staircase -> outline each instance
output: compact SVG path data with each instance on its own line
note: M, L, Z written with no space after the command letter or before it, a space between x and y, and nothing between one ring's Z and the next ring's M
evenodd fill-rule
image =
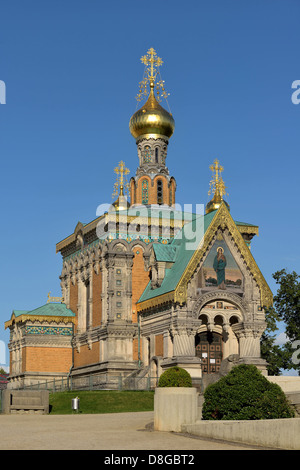
M143 367L143 365L141 369L136 370L129 375L124 379L122 388L129 390L144 390L152 387L151 386L149 375L150 371L150 366Z

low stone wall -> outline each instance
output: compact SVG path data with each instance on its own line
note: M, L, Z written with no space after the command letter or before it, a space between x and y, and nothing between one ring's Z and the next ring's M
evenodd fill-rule
M154 429L158 431L183 432L200 437L216 439L270 448L293 450L300 450L300 418L260 420L230 421L211 421L201 420L201 401L203 401L203 395L198 395L196 388L183 388L179 387L163 388L155 388L154 407Z
M300 376L266 376L266 377L270 382L275 383L280 386L285 393L292 392L300 392Z
M159 387L155 389L154 403L154 429L158 431L169 431L180 432L182 424L195 422L197 417L198 395L196 388L180 387L173 387L159 388Z
M189 424L182 424L181 431L200 437L217 439L265 447L289 450L300 450L300 418L291 418L289 419L252 420L246 421L199 421Z

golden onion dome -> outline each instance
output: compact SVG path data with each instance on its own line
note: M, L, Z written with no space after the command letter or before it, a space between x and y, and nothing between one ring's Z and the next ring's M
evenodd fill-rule
M111 210L118 211L116 212L123 211L128 210L128 209L130 206L129 202L127 200L126 196L124 196L123 187L122 185L120 188L120 193L117 199L112 205L110 209Z
M218 209L221 205L223 201L224 202L228 210L230 210L230 206L229 205L220 195L216 194L215 194L211 201L208 202L206 206L206 214L207 214Z
M210 166L210 170L212 170L213 174L213 178L210 182L210 189L208 193L209 194L213 193L214 195L212 199L207 203L206 208L206 214L216 210L221 206L223 201L229 211L231 206L222 198L226 193L226 189L225 184L221 175L221 174L224 169L219 163L219 161L215 158L213 165Z
M147 101L142 108L141 108L130 118L129 128L132 135L136 139L143 135L147 134L147 135L151 134L165 136L169 138L172 136L175 128L175 122L171 114L164 109L158 102L155 97L154 90L154 83L150 81L150 93Z

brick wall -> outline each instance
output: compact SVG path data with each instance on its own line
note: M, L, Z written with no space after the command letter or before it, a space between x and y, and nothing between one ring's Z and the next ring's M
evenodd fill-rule
M22 349L22 361L23 371L50 372L68 372L72 364L72 348L38 347L33 347L29 346Z
M136 303L139 299L149 281L149 275L148 271L145 271L143 255L143 249L137 246L133 250L134 254L135 254L133 262L132 273L132 313L133 311L132 320L133 322L137 322Z
M74 286L72 282L70 282L70 308L76 315L74 325L74 329L76 333L78 322L78 312L77 308L78 300L78 287L77 282Z
M168 186L168 182L165 176L159 175L154 178L153 186L151 178L145 175L138 180L136 190L136 198L135 196L136 203L142 204L142 182L147 179L148 183L148 204L157 204L157 180L161 180L163 184L163 203L169 205L170 199L170 194ZM133 190L134 186L132 182L131 190L133 196ZM173 199L175 192L173 187L173 189Z
M74 367L78 367L90 364L96 363L100 361L100 353L99 342L96 342L92 343L92 349L89 349L88 345L84 345L80 347L80 352L77 351L77 349L74 349Z
M101 297L102 291L102 273L97 274L94 271L93 273L93 316L92 325L93 327L101 325L102 313L102 301Z
M162 356L162 358L164 354L163 349L163 334L160 334L155 336L155 355L158 356Z

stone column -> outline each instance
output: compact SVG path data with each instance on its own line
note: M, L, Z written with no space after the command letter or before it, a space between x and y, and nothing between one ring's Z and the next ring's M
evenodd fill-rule
M173 338L174 338L173 342L174 346L173 353L174 356L195 356L195 352L194 337L195 335L189 333L185 327L181 327L174 330L173 331Z
M252 364L256 365L264 373L266 373L266 367L267 363L261 358L260 343L260 339L262 334L266 327L266 322L244 322L232 325L232 329L238 339L239 345L239 354L240 358L239 362L243 363Z
M87 271L88 286L87 287L89 290L87 294L87 303L86 307L87 311L87 326L86 324L87 329L88 329L92 328L93 320L93 269L92 264L89 264Z
M190 318L182 318L178 321L175 320L170 330L170 333L173 339L173 356L171 357L165 358L161 365L163 370L175 366L182 367L190 373L191 377L196 379L201 377L201 359L195 355L195 336L200 323L197 321L195 322Z
M78 319L78 333L82 333L86 328L86 318L85 313L83 308L85 303L83 298L84 294L84 284L81 271L77 271L76 276L77 283L78 287L78 301L77 305Z

